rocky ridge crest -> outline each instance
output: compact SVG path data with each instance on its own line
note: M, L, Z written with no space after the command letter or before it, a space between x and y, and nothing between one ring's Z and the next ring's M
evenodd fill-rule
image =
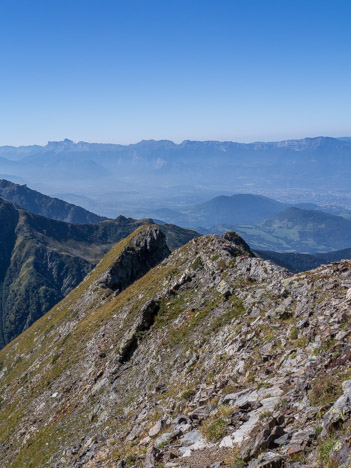
M0 200L0 348L7 344L60 301L75 287L79 284L101 259L116 243L130 234L141 225L149 225L153 220L136 220L120 216L114 220L110 220L95 224L74 224L50 219L16 208L12 203ZM199 234L173 225L162 225L159 229L165 234L168 248L175 249ZM153 252L148 258L155 257L152 266L157 263L158 259ZM161 244L161 236L156 241ZM145 274L147 267L139 275Z
M274 468L285 467L346 467L350 456L351 386L350 358L351 261L343 261L295 276L267 261L254 257L247 245L234 235L199 237L177 250L143 276L116 294L111 288L101 287L101 281L141 233L142 229L116 245L81 284L60 303L0 353L1 366L0 451L3 462L9 467L31 466L40 467L191 467L217 466Z

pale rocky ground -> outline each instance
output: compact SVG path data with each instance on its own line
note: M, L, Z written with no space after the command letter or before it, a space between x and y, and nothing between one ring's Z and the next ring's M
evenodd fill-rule
M351 261L344 261L293 276L283 269L253 256L244 242L234 235L200 237L168 255L157 228L143 228L112 250L82 284L57 306L1 352L0 457L6 467L146 467L220 467L349 467L351 458ZM110 279L117 275L119 262L125 266L139 248L148 256L148 245L160 240L160 258L169 257L129 286L116 289Z

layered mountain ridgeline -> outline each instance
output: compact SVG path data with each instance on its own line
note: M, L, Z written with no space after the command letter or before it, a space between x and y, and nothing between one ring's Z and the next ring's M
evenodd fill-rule
M251 194L237 194L230 196L222 196L216 197L208 201L180 211L169 209L162 209L154 210L151 214L155 217L184 226L193 227L210 228L219 225L233 226L243 224L255 224L283 211L288 208L288 205L264 196Z
M83 280L83 279L114 244L127 236L140 225L149 224L151 220L137 220L121 217L96 224L72 224L46 218L15 207L13 204L0 200L0 318L0 347L5 345L50 309ZM179 247L197 235L195 232L170 225L162 225L161 229L166 235L168 246L172 249Z
M208 201L178 211L170 208L163 208L147 212L152 217L159 218L165 221L188 227L194 227L212 233L218 233L223 226L231 227L246 224L254 225L281 213L289 208L297 208L305 210L323 212L342 217L349 220L351 219L351 211L339 206L328 205L326 206L321 206L311 203L299 203L291 205L286 203L282 203L271 198L260 195L252 194L237 194L229 196L220 196L213 198Z
M244 236L254 249L263 249L267 250L305 252L312 253L349 248L351 244L351 222L349 218L350 211L337 207L327 207L333 214L321 211L318 205L303 203L294 208L264 196L249 194L238 194L231 196L222 196L214 198L209 201L178 212L169 208L150 211L154 217L186 227L192 227L202 233L220 233L234 229ZM79 223L95 223L106 219L77 206L58 199L52 198L30 189L24 185L20 185L4 180L0 180L0 196L9 201L13 202L18 206L50 218ZM334 216L340 212L343 216ZM318 267L318 263L311 264Z
M80 207L55 198L53 198L31 189L24 185L15 184L9 181L0 178L0 197L5 200L15 203L17 206L48 218L74 223L97 223L106 220L107 218L92 213Z
M346 259L351 259L351 248L342 250L319 254L309 254L289 253L269 251L255 250L256 254L265 260L269 260L280 266L287 269L293 273L297 273L317 268L317 267Z
M71 187L74 182L80 188L85 185L85 195L89 192L88 184L93 181L98 182L102 190L116 190L116 177L120 187L122 181L130 181L130 174L133 174L134 187L147 184L168 185L186 184L192 186L214 185L213 180L221 181L221 187L227 187L229 191L234 187L259 187L280 189L305 187L311 189L323 187L349 190L349 183L351 176L351 142L327 137L318 137L278 142L245 144L233 142L205 141L185 141L179 144L168 141L142 141L136 144L126 145L98 144L82 142L74 143L69 140L50 142L46 146L16 147L0 147L0 172L22 177L29 183L49 181L51 188Z
M351 244L351 225L350 216L351 212L341 207L331 206L322 207L309 203L301 203L296 206L291 206L263 196L248 194L238 194L230 196L222 196L214 198L209 201L178 212L169 208L154 210L151 214L159 219L174 222L182 226L191 227L202 234L213 233L220 234L227 231L235 230L245 237L252 248L284 252L305 252L312 253L349 248Z
M141 228L112 249L82 283L59 304L0 352L2 366L0 384L0 442L2 462L7 467L183 467L197 468L208 466L279 468L346 467L350 455L349 430L351 419L350 344L351 262L347 261L294 276L281 268L254 256L245 243L233 234L200 236L174 252L160 264L135 281L131 277L122 287L108 278L118 277L120 261L124 266L126 251L133 257L136 236L144 239L144 232L152 227Z
M350 248L351 244L351 222L343 217L330 214L317 210L305 210L297 208L289 208L281 213L254 226L245 225L237 226L237 232L246 238L252 248L262 250L272 250L281 252L285 252L289 251L307 253L325 253L334 250L341 250Z

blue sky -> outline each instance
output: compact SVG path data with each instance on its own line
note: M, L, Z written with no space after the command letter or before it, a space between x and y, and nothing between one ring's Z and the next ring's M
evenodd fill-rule
M70 139L100 142L131 143L144 139L170 139L178 142L187 139L210 139L244 141L271 140L320 135L341 136L351 135L351 2L342 0L327 1L319 0L212 0L0 0L0 145L43 144L50 140Z

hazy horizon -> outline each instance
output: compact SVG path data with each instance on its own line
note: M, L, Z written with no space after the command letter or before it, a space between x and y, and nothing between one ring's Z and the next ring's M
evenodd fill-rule
M92 144L115 145L120 145L125 146L137 144L146 141L153 141L157 142L166 141L179 145L187 141L201 142L238 143L242 144L277 143L288 141L295 141L307 139L327 138L342 139L351 139L349 135L337 136L327 134L325 135L303 136L300 137L284 138L273 140L268 139L264 140L253 139L251 140L231 140L209 139L199 139L189 138L181 140L173 140L169 138L156 139L154 138L137 139L134 141L120 142L122 141L100 141L90 140L90 141L78 139L79 140L74 140L68 137L65 137L59 140L48 139L42 142L25 143L20 145L14 145L6 143L4 144L0 144L0 147L6 147L6 146L18 148L28 146L39 146L44 147L51 143L61 143L65 141L69 141L75 144L83 143Z

